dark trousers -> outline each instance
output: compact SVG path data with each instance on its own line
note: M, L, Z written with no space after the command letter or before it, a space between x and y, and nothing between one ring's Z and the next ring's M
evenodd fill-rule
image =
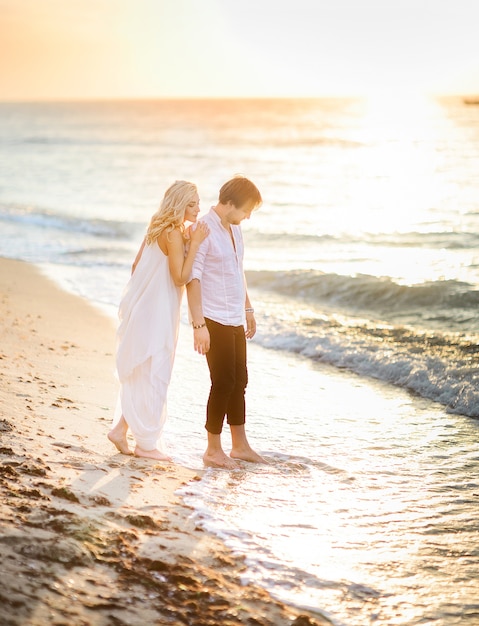
M241 425L245 423L245 391L248 380L247 367L245 330L243 326L226 326L206 318L206 323L210 336L210 348L206 355L208 365L210 373L211 385L207 406L206 430L213 434L221 434L225 415L229 425Z

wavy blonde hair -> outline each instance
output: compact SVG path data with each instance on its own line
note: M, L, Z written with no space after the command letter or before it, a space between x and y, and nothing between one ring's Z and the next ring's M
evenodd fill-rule
M167 235L176 228L180 228L181 232L184 232L184 218L186 209L189 203L196 201L197 187L193 184L189 182L180 180L172 184L166 191L159 209L152 217L145 238L147 244L150 245L157 241L163 231L166 230Z

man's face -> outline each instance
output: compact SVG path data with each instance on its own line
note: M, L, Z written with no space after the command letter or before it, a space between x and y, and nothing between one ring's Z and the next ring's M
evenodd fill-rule
M238 225L245 219L250 219L254 206L252 202L248 202L243 205L239 207L234 206L233 204L229 203L230 209L227 215L227 219L229 224Z

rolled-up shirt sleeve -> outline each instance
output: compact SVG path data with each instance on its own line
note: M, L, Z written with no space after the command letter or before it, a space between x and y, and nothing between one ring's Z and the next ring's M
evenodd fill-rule
M203 273L205 260L207 254L208 248L208 237L200 244L194 260L192 269L188 283L195 279L197 279L201 281Z

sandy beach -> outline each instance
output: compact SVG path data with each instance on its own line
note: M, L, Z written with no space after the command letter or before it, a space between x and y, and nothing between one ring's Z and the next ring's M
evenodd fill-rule
M0 263L1 304L0 403L0 551L2 586L0 593L0 620L3 625L106 625L185 624L192 625L223 624L287 625L304 626L328 622L302 614L272 599L264 590L241 585L242 560L234 557L219 540L197 527L176 491L191 481L201 480L201 473L180 466L124 456L116 452L106 438L116 401L117 385L114 376L115 323L84 301L61 290L30 264L2 259Z

